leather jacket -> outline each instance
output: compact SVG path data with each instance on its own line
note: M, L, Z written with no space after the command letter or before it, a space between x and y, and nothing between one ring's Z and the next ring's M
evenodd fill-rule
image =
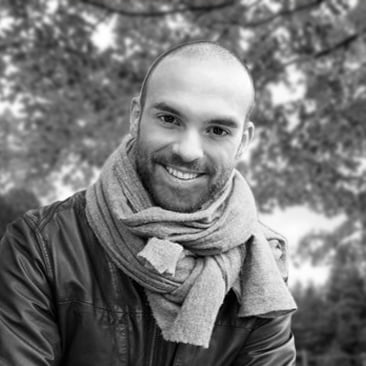
M87 222L85 212L85 194L81 191L65 201L56 203L38 210L31 211L9 226L0 244L0 366L13 366L74 365L80 366L155 365L159 366L170 365L209 366L222 365L269 365L280 366L295 365L295 348L290 326L290 315L280 316L273 319L249 318L240 318L236 316L239 305L233 292L228 293L217 317L209 349L165 341L162 337L150 310L143 288L114 266L98 242Z

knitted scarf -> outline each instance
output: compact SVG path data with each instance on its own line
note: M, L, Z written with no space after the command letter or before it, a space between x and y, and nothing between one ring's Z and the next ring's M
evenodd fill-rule
M128 136L105 163L98 181L88 188L86 195L87 202L86 211L89 224L107 253L118 268L144 287L155 319L166 340L208 347L217 314L227 292L233 288L240 302L239 316L257 316L270 317L295 310L296 306L280 271L283 265L278 266L270 244L275 242L279 249L278 261L283 260L283 239L258 223L254 199L249 187L239 173L235 171L224 189L201 209L193 213L182 213L170 211L154 205L142 184L135 168L135 140Z

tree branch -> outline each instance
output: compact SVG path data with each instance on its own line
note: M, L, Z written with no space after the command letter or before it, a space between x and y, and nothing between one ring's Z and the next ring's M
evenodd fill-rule
M110 13L118 14L122 16L137 17L160 17L179 13L190 12L200 12L217 10L232 6L236 4L237 0L227 0L222 2L218 4L204 5L197 6L193 5L180 6L180 7L163 10L136 11L123 9L119 7L113 6L104 2L96 0L80 0L82 3L96 7L101 9Z
M315 1L302 5L292 9L285 9L278 12L268 17L244 24L244 27L254 28L271 22L277 18L281 18L291 16L296 13L309 10L312 8L320 6L325 0L315 0Z
M326 56L335 51L342 48L347 48L363 34L365 32L361 32L349 36L338 42L333 45L332 46L317 52L312 56L315 58L320 58Z
M254 28L262 26L271 22L278 18L281 18L291 16L296 13L309 10L312 8L320 6L325 0L316 0L312 2L305 5L302 5L292 9L285 9L271 15L272 16L265 17L243 24L240 22L230 21L230 25L237 26L246 29L250 28ZM221 24L228 24L228 22L215 22Z
M314 53L307 55L301 56L284 63L282 66L285 68L290 65L308 61L310 59L316 59L321 58L327 56L333 52L340 49L347 49L354 42L359 39L362 35L366 33L366 29L364 31L357 33L351 35L328 47Z

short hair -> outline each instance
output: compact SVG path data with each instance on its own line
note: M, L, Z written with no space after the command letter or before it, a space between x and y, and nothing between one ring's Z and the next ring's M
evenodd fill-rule
M198 41L192 41L179 44L169 49L158 56L153 62L149 68L142 83L140 94L140 103L141 109L143 109L146 101L147 90L149 81L153 72L160 64L164 60L174 55L193 56L203 59L212 56L230 62L234 62L242 66L250 81L253 89L253 101L250 106L246 118L247 119L254 109L255 99L255 91L253 78L246 64L236 55L228 49L213 41L200 40Z

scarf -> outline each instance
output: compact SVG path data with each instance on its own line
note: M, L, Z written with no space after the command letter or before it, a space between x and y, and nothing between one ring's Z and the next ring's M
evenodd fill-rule
M258 222L255 202L249 186L239 172L235 170L225 187L203 207L194 213L183 213L166 210L153 204L136 171L135 160L135 140L128 136L106 162L99 178L86 192L86 213L89 224L106 252L117 267L138 283L144 287L154 317L165 340L186 343L208 348L218 311L227 293L232 287L240 303L239 316L253 316L272 317L295 310L296 306L284 280L285 273L284 240ZM274 255L270 245L277 245L278 255Z

